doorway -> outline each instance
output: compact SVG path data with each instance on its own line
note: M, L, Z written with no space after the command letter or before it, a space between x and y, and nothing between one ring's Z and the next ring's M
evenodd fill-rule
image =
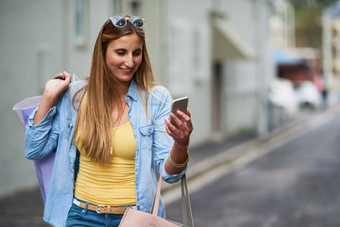
M212 106L211 117L211 124L212 128L213 138L220 139L223 137L223 114L222 116L223 110L223 66L221 62L214 62L213 64L212 77L212 96L211 100Z

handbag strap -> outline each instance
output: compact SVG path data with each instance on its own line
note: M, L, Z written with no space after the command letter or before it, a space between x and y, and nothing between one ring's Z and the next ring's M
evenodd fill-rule
M182 201L182 211L183 225L185 226L189 226L188 223L188 212L189 214L191 223L191 227L194 227L194 222L192 212L190 197L188 191L186 176L185 174L181 179L181 183ZM188 205L188 209L187 207Z
M191 227L194 227L194 223L193 218L191 205L190 198L188 191L186 176L185 174L181 179L181 184L182 204L182 210L183 226L189 226L188 223L188 212L189 214L191 223ZM161 190L162 176L162 170L161 168L160 175L158 181L156 192L153 203L151 211L151 214L157 216L159 206Z
M157 216L159 207L160 197L161 190L162 176L162 169L161 169L159 177L157 186L156 193L154 197L154 199L151 211L152 215L153 215Z

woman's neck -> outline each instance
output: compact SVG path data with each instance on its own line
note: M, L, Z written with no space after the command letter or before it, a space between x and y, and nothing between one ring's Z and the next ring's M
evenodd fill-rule
M128 92L130 85L130 83L119 83L116 89L119 97L122 99L126 99L125 98Z
M125 107L128 105L125 100L126 100L126 96L128 92L129 86L125 86L122 84L119 85L121 86L117 86L116 89L117 94L116 92L117 97L112 97L111 111L112 121L112 126L115 127L119 126L126 123L128 120L128 108Z

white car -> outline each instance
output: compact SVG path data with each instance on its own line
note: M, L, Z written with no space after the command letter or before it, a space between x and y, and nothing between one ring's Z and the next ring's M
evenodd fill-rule
M283 109L287 112L288 115L295 115L298 111L298 98L295 92L292 84L291 81L283 79L278 79L280 80L275 80L271 82L270 86L269 95L269 99L272 104Z
M295 118L298 112L299 108L298 102L298 98L295 92L291 81L283 79L278 79L273 81L272 81L269 88L269 92L268 96L270 104L269 112L270 116L269 122L272 129L282 126Z
M297 94L300 107L303 108L317 109L321 105L322 101L321 96L313 82L309 81L305 81L307 82L303 82L296 90L296 94Z

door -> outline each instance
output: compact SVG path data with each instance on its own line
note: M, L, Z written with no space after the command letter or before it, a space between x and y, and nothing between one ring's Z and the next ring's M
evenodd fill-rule
M212 115L211 113L212 119L212 130L214 137L219 138L223 135L223 114L222 116L223 110L223 92L222 94L223 88L223 65L219 62L215 62L213 63L212 84Z

